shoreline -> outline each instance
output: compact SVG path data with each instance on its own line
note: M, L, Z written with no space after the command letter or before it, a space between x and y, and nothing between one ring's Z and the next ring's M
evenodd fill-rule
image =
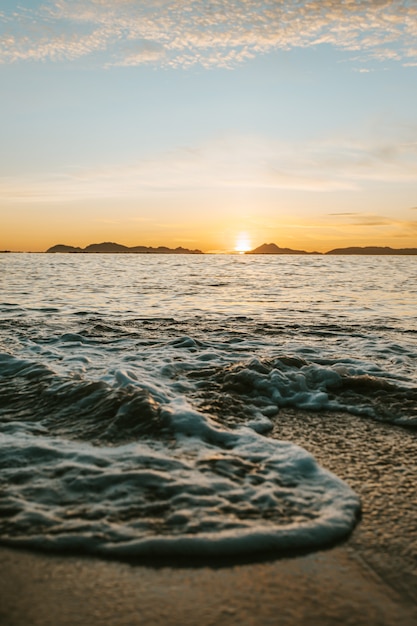
M276 418L273 435L300 445L313 454L321 465L346 481L361 497L363 510L362 519L346 542L336 547L302 556L288 557L254 563L193 567L169 565L157 567L84 557L45 554L0 547L0 624L7 626L75 626L88 624L92 626L215 625L241 625L330 626L344 624L355 626L412 626L417 623L417 548L414 501L417 478L417 437L414 431L343 413L318 413L284 410Z
M289 440L307 449L321 465L345 481L361 497L362 509L362 518L345 544L353 549L366 564L390 586L408 597L417 605L417 549L415 487L417 483L417 430L341 412L323 412L317 413L288 410L280 414L273 431L275 437Z

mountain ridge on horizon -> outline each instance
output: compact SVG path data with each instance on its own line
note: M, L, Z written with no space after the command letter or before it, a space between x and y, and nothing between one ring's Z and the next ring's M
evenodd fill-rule
M265 243L260 246L250 251L245 252L245 254L300 254L304 255L317 254L323 254L318 252L308 252L303 250L299 250L288 248L282 248L274 243Z
M245 254L253 254L280 255L291 254L314 255L417 255L417 248L402 248L396 249L386 246L368 246L362 247L356 246L352 246L341 248L336 248L323 253L314 251L315 252L310 252L288 248L282 248L274 243L265 243L260 246L250 251L245 252Z
M388 246L351 246L340 248L335 248L326 252L322 252L314 251L312 252L284 247L281 247L274 243L265 243L260 246L244 253L247 255L318 255L417 255L417 248L400 248L396 249ZM151 246L127 246L113 242L103 242L90 244L84 248L62 244L57 244L47 249L45 253L103 253L124 254L128 253L133 254L206 254L198 249L191 250L180 246L176 248L171 248L164 246L153 247Z
M46 253L115 253L152 254L204 254L200 249L191 250L180 246L174 249L164 246L155 247L145 246L133 246L131 247L113 242L105 242L97 244L90 244L84 248L65 245L66 244L57 244L47 249Z

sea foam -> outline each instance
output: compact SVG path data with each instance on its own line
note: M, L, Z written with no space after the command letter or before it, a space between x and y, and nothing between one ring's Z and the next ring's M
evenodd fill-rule
M358 498L348 486L336 477L318 466L313 457L295 445L266 438L245 426L232 430L221 428L179 399L163 407L164 418L170 423L172 440L166 445L156 439L114 447L100 446L25 433L18 422L14 431L1 434L0 471L8 489L0 500L1 524L1 541L6 544L58 550L68 550L128 557L181 555L186 556L216 556L312 549L340 540L351 531L357 519L360 506Z

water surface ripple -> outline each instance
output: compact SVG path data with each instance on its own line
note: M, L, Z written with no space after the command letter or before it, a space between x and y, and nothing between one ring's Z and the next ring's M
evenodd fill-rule
M286 410L315 411L329 421L333 411L346 411L366 418L413 428L417 425L417 385L415 367L417 352L417 259L413 257L238 256L62 255L0 254L0 483L0 538L3 543L61 550L76 550L121 556L184 555L213 556L316 548L338 540L350 533L359 514L359 500L349 486L319 466L311 455L292 443L275 440L270 433Z

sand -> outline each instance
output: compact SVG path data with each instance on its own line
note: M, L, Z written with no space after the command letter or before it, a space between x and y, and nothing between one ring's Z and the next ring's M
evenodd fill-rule
M344 414L319 414L289 411L281 414L274 430L274 436L298 443L313 453L320 463L348 482L362 496L363 518L349 539L342 545L309 555L254 563L194 567L135 565L90 558L55 556L5 548L0 549L0 626L55 626L218 625L296 625L415 626L417 622L417 438L415 432Z

